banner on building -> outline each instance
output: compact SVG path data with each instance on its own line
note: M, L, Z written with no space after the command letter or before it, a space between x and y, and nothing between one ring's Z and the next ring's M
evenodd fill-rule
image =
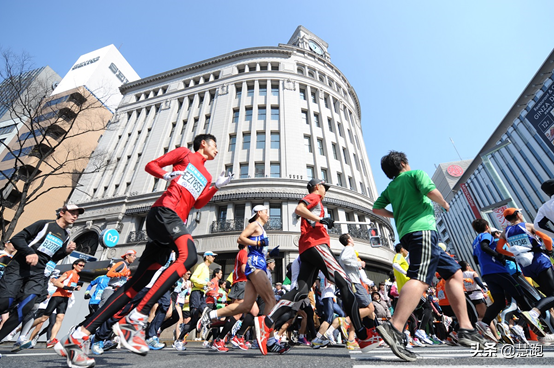
M493 208L492 211L493 215L496 220L500 225L502 229L505 229L509 224L509 222L505 219L503 214L505 210L510 207L508 205L504 205L502 206Z
M462 183L461 186L463 193L466 198L476 219L481 219L482 217L472 197L471 193L470 193L466 183Z
M549 148L554 152L554 82L538 100L535 105L531 108L526 116L526 118L535 129Z

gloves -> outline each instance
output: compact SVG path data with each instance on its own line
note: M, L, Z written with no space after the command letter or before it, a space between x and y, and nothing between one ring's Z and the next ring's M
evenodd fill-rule
M324 225L325 225L330 229L334 227L334 220L332 218L328 217L323 217L325 218L321 218L319 222Z
M84 294L84 299L87 300L87 299L91 299L91 295L87 292Z
M545 249L543 252L549 257L552 257L553 253L553 250L552 249L550 250Z
M507 256L505 256L505 259L510 261L512 262L516 262L516 261L515 257Z
M270 251L268 255L273 258L279 257L279 244L278 246L274 248Z
M256 245L259 246L264 247L269 245L269 240L268 238L264 238L260 240L258 240Z
M225 171L222 171L221 175L220 176L217 180L215 184L215 187L218 189L223 188L221 187L225 186L230 183L233 178L234 174L230 172L229 171L228 176L225 176Z
M496 261L497 261L504 266L506 265L506 257L502 254L498 253L500 254L495 255L494 257Z
M170 181L179 176L183 175L184 173L184 171L172 171L174 172L167 173L163 175L163 179Z

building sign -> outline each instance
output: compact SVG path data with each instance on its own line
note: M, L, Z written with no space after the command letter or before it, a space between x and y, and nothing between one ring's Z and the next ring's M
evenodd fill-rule
M508 205L505 205L491 209L494 217L500 225L502 229L505 229L509 224L509 222L505 219L503 214L505 210L510 207Z
M100 57L99 56L92 59L88 60L84 62L79 63L74 66L73 66L71 70L73 70L89 65L94 63L98 61Z
M73 251L70 255L70 257L72 257L76 259L82 259L86 261L87 262L93 262L97 261L97 258L94 257L84 253L76 251Z
M120 235L117 230L113 229L105 229L100 235L101 239L104 246L110 248L115 247L119 241Z
M476 219L480 219L482 218L480 213L472 197L471 193L470 193L466 183L462 183L461 186L462 191L467 200Z
M117 67L114 63L110 63L112 64L108 67L122 83L126 83L129 81Z
M554 82L544 93L539 99L535 105L531 108L526 116L526 118L535 129L550 149L554 152L554 98Z
M447 169L447 173L453 177L460 177L462 176L464 172L463 168L458 165L452 164L454 165L450 165Z

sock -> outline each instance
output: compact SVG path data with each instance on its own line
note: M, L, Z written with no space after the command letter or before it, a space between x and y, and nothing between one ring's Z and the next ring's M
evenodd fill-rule
M540 316L540 312L538 313L533 309L529 311L529 313L533 318L538 319Z
M82 338L89 336L82 332L81 328L76 328L74 332L70 335L74 338L77 339L84 339Z
M330 326L327 331L326 334L326 335L331 336L335 336L333 335L335 328L332 326Z
M130 319L134 321L145 321L148 319L148 315L143 314L137 311L137 309L135 309L130 313L129 318Z
M323 337L321 333L317 332L316 337L317 338L321 339Z
M217 311L218 310L213 310L209 312L209 316L211 320L217 319L218 318Z
M299 338L305 338L306 335L304 334L299 334Z
M270 337L267 341L267 345L268 347L273 345L278 342L274 337Z

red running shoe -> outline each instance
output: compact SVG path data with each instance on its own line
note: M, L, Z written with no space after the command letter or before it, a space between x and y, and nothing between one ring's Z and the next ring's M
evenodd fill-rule
M88 357L82 350L83 344L87 339L88 341L88 336L82 339L76 339L71 336L73 329L71 329L67 337L56 343L54 347L55 352L59 355L66 358L68 367L82 367L89 368L94 367L95 363L94 359Z
M116 335L120 337L121 344L127 349L134 353L144 356L146 356L149 350L149 347L145 340L144 325L147 321L137 321L131 320L128 315L125 319L124 323L119 322L113 326L113 330Z
M357 339L358 344L362 352L367 352L373 349L378 347L382 339L378 333L377 332L375 328L367 329L366 327L367 337L365 340Z
M244 337L238 337L236 334L231 340L232 345L243 350L248 350L248 346L245 344Z
M260 350L263 355L267 355L267 342L270 337L273 329L267 327L265 323L265 316L259 316L254 319L255 325L256 339Z
M212 345L212 349L221 352L228 352L229 349L225 346L225 342L221 339L218 339L214 340Z
M55 338L47 342L46 347L47 349L50 348L54 347L59 341Z

